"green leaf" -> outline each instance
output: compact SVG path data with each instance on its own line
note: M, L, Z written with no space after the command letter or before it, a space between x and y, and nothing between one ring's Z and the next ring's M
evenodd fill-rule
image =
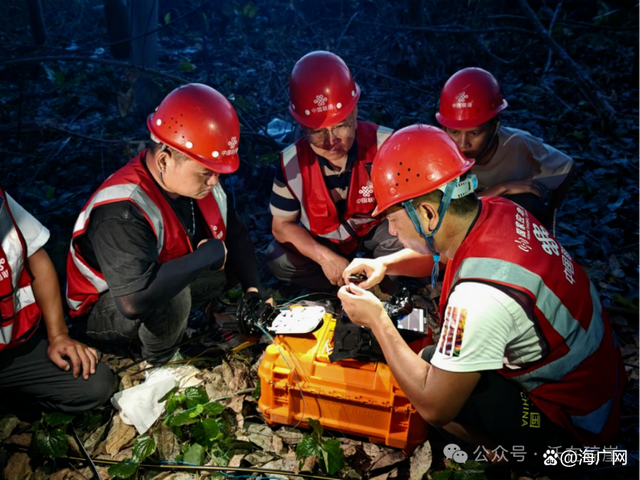
M224 411L226 407L218 402L211 402L204 405L203 404L204 410L203 414L208 415L215 416L219 415Z
M75 415L63 413L55 412L57 413L52 413L48 414L48 413L43 414L43 418L42 419L44 423L50 426L55 427L66 425L72 422L75 417Z
M187 408L192 408L198 405L205 404L209 402L209 398L206 392L202 388L198 387L188 387L184 393L186 398L186 402Z
M325 469L326 473L332 475L341 471L345 464L345 460L344 453L341 447L340 441L336 439L331 439L324 442L321 446L322 459L324 460Z
M433 480L451 480L454 472L448 469L443 471L432 473L431 476Z
M261 383L259 380L257 383L256 381L256 385L255 389L252 394L252 398L258 401L261 395Z
M169 24L171 21L171 12L167 12L164 17L164 21L165 25Z
M192 63L182 60L179 64L179 70L183 72L191 72L195 71L196 67Z
M215 418L208 418L199 423L194 426L191 431L194 439L200 444L205 445L210 447L213 443L223 437L220 428Z
M254 5L251 3L247 3L242 10L242 15L250 19L254 18L258 12L258 8Z
M171 397L176 397L176 401L178 396L173 394L175 394L179 391L179 386L177 386L173 388L168 392L160 399L159 398L158 403L163 403L161 402L166 401L168 402Z
M176 427L180 426L194 423L198 421L198 419L190 416L191 411L182 411L176 414L175 413L169 416L165 419L164 424L170 427Z
M53 458L59 458L65 456L68 448L68 441L65 432L59 429L55 429L47 433L43 434L37 438L37 446L39 451L44 455Z
M322 443L323 428L319 421L311 418L307 418L306 420L309 425L313 430L312 434L318 443Z
M132 457L135 462L140 463L142 462L154 452L156 448L155 442L153 438L146 434L137 438L132 448Z
M169 397L165 406L167 413L168 414L172 414L178 407L180 403L179 401L179 397L176 395L172 395L174 396Z
M310 435L304 433L302 440L298 444L296 448L296 458L301 459L305 459L310 456L315 455L319 455L320 447L316 440Z
M197 443L189 446L184 455L183 462L188 464L197 465L203 465L204 459L204 454L205 450L204 447Z
M125 479L130 477L134 475L138 468L138 463L132 463L130 458L126 460L110 467L108 470L109 475L114 478L120 478Z
M199 416L204 410L204 408L202 404L198 404L194 409L189 412L189 416L192 418L195 418Z

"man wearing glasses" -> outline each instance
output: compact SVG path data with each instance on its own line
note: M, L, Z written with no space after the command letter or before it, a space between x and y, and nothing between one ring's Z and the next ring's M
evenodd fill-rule
M275 240L267 251L268 267L280 279L314 290L329 290L334 286L343 286L342 273L352 259L361 251L374 258L402 250L402 245L389 234L386 221L374 218L371 214L376 206L368 170L378 148L391 133L390 129L367 122L358 122L357 118L360 90L343 60L334 54L317 50L302 57L295 65L289 82L290 96L289 112L300 125L305 135L280 153L281 164L276 173L270 203L271 212L273 216L272 229Z

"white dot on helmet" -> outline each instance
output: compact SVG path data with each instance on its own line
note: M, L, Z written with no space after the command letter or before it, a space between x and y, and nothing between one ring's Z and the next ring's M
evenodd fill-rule
M212 154L213 158L217 158L220 155L218 151L213 151Z
M156 121L156 125L159 126L161 126L162 122L162 120L161 119L157 119Z
M185 144L187 148L191 148L193 147L193 143L189 141L187 141L186 144Z
M310 111L309 110L305 110L305 114L308 115L310 115Z
M337 109L341 109L342 107L342 103L338 102L336 105L336 107Z

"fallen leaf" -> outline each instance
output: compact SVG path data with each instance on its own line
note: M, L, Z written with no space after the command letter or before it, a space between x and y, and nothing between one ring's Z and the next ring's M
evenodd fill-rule
M427 441L416 449L410 458L410 480L421 480L424 476L424 475L431 467L433 459L433 452L429 441Z
M13 431L20 421L17 416L10 414L0 419L0 441L3 441L9 437Z
M166 461L171 461L175 460L175 457L180 454L180 443L177 437L170 428L160 422L159 426L154 429L153 433L153 437L157 447L157 450L161 458Z
M246 454L235 454L237 455L233 455L229 461L228 466L233 467L239 467L241 464Z
M26 447L30 445L31 439L31 434L29 433L22 433L22 434L10 436L5 442L10 443Z
M303 434L297 429L290 427L284 426L274 433L280 438L281 438L284 443L290 445L296 445L302 440Z
M316 466L318 462L318 457L315 455L311 455L305 459L303 464L299 471L302 472L308 472L310 473L314 471Z
M390 450L392 451L384 451L379 454L373 461L369 471L373 471L382 468L388 467L396 464L405 460L406 456L402 452L396 451Z
M274 455L263 451L256 451L246 455L245 459L249 464L254 465L261 465L274 459Z
M94 431L91 434L84 443L84 446L87 452L91 455L95 452L96 448L100 441L105 431L109 424L108 422L103 425L99 427Z
M29 464L30 460L26 453L16 453L11 456L4 470L4 478L8 479L23 480L29 480L33 478L33 472Z
M136 431L134 427L123 423L119 415L115 415L112 422L112 426L108 434L105 445L105 451L113 457L119 452L121 448L132 440L136 435Z

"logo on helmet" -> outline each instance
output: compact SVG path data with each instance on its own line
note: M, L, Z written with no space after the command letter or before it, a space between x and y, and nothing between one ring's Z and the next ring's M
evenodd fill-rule
M371 203L375 202L375 198L371 196L374 190L371 182L369 181L368 183L360 188L358 192L363 197L357 199L355 203Z
M324 112L334 110L334 104L326 104L328 98L322 95L317 95L313 103L318 106L313 108L312 107L311 112L316 113ZM305 114L308 115L310 114L309 110L305 110Z
M328 99L322 95L317 95L313 103L317 105L319 107L323 107L326 103Z
M221 155L233 155L238 152L237 144L238 146L238 141L236 136L233 136L229 142L227 143L230 148L229 150L224 150Z
M456 103L453 103L452 106L454 108L472 108L472 106L473 102L466 102L469 96L465 91L460 92L456 97Z

